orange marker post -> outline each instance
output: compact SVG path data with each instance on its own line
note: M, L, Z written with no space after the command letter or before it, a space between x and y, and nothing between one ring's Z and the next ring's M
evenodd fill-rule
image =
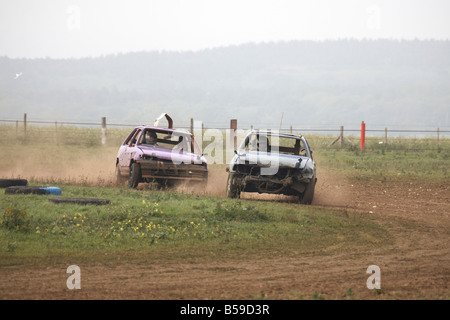
M363 151L365 146L365 125L364 121L362 121L361 126L361 136L360 147L361 151Z

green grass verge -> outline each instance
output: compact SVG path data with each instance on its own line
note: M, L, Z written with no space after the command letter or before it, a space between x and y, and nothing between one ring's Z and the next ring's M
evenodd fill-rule
M412 179L419 179L425 182L430 181L439 182L448 181L450 177L449 163L450 157L450 150L432 151L427 150L417 151L394 151L374 150L361 152L359 149L352 150L340 149L323 149L317 154L318 172L323 168L329 171L335 172L346 177L360 180L371 179L391 180Z
M262 254L323 253L347 247L369 246L389 242L389 235L383 227L363 215L340 210L304 206L296 204L250 200L234 200L200 196L193 194L154 190L135 190L62 185L63 197L90 197L111 199L111 204L101 206L65 204L55 204L49 201L50 195L3 195L0 207L2 218L0 224L0 265L47 262L66 262L69 256L88 262L98 262L112 255L116 257L123 255L142 261L163 261L212 257L219 259L228 255L249 257Z

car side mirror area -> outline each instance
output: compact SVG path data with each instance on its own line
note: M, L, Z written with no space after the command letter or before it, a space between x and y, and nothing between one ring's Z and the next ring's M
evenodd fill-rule
M234 150L234 154L239 157L244 156L245 156L245 152L243 152L241 153L236 150Z
M132 139L129 144L130 147L135 145L136 143L136 139Z

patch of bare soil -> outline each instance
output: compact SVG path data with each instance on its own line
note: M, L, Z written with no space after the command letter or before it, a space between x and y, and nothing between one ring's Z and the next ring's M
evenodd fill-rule
M0 299L191 299L313 299L316 295L329 299L449 299L450 259L449 239L450 227L450 183L423 183L419 181L404 181L384 182L375 180L363 181L351 181L323 172L319 177L313 206L340 208L357 211L383 223L395 237L392 244L349 251L336 251L311 254L291 253L288 257L282 254L263 257L227 261L181 262L166 264L132 264L123 259L112 265L81 265L81 290L69 290L66 285L66 266L36 266L20 265L0 268ZM225 196L226 173L220 169L212 171L207 188L196 192L214 196ZM381 290L370 290L367 286L367 268L371 265L378 265L381 271ZM270 196L260 195L259 199L270 200ZM244 195L245 197L258 199L257 195Z

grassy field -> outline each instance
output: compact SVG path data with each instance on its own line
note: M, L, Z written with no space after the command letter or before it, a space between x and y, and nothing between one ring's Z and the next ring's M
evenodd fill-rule
M67 145L36 139L10 145L3 139L0 146L10 151L0 156L0 178L28 178L31 185L59 186L64 197L106 198L112 202L108 205L90 206L51 203L49 195L0 195L0 267L27 265L49 265L66 264L68 260L88 264L116 262L123 258L129 263L162 263L224 261L258 258L279 255L286 257L302 255L326 256L346 252L359 252L368 248L379 248L393 246L399 238L395 230L415 230L420 225L403 217L384 220L359 210L326 206L304 206L291 201L243 199L239 200L227 199L221 194L210 194L185 190L161 190L148 185L136 190L115 186L113 182L114 162L117 146L94 143L83 146L81 140ZM444 142L439 150L430 150L427 140L404 140L406 148L384 149L375 143L363 152L353 147L344 148L324 148L324 140L313 136L310 141L315 151L319 181L324 171L352 181L431 181L447 185L449 181L448 161L450 156L450 150ZM225 165L214 165L210 166L224 172ZM410 149L411 144L423 150Z
M435 151L430 150L416 151L396 150L382 151L378 150L372 151L349 150L331 149L321 149L317 156L317 161L319 165L327 169L353 179L364 180L373 178L383 180L420 179L426 181L449 181L450 177L450 169L449 165L450 157L450 150L445 150Z
M111 204L104 206L90 206L67 204L55 204L49 201L47 195L3 195L0 207L3 217L0 227L0 264L5 265L44 261L50 257L54 261L63 261L69 256L76 256L86 262L96 262L107 253L120 254L127 251L151 251L154 259L160 259L158 252L162 252L166 258L172 256L196 259L211 255L217 257L233 253L250 255L265 252L320 252L338 248L373 245L390 239L382 226L359 214L340 210L315 208L287 203L230 200L162 190L131 190L109 187L100 188L65 185L61 187L66 197L90 197L111 199Z

